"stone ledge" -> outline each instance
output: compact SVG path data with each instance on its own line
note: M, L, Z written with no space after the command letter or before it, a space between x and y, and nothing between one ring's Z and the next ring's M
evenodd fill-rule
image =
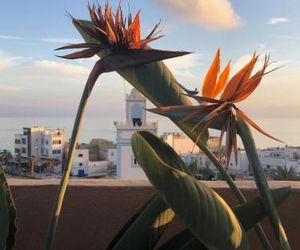
M147 180L130 180L108 179L70 179L69 184L71 186L89 186L96 187L94 186L105 187L152 187L151 183ZM60 181L59 179L27 179L13 178L9 178L8 181L9 185L14 186L44 186L55 185L53 186L59 185ZM268 181L270 188L277 188L289 186L293 189L300 189L300 181ZM206 185L212 188L228 188L227 182L223 181L203 181ZM235 181L238 187L244 189L256 189L255 181Z

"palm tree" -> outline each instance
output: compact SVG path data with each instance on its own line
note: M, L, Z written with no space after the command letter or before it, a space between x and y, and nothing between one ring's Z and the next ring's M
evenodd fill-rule
M8 150L2 150L4 151L0 151L0 163L1 161L4 166L8 161L9 160L13 158L11 152Z
M277 168L270 171L270 177L274 179L275 180L300 180L299 171L298 173L294 167L287 168L286 166L282 167L283 166L277 166Z

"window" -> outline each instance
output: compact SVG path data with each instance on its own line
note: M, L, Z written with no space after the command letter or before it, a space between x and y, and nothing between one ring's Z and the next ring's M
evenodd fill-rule
M22 138L22 144L26 144L26 138Z
M61 154L61 150L54 150L53 149L52 154Z
M133 125L134 126L140 126L138 127L142 126L142 122L140 118L134 118L132 119Z
M114 156L114 152L111 152L110 155L113 156Z
M55 140L51 143L53 144L57 144L55 145L59 144L60 145L61 144L61 140Z
M22 142L18 139L15 139L15 144L20 144Z
M135 168L139 168L140 167L135 157L133 155L132 158L132 167Z
M80 166L82 166L84 164L80 162L79 165Z
M15 153L20 153L20 149L19 148L15 148Z
M26 154L27 151L26 148L22 147L21 151L23 153L21 154Z
M79 153L81 154L78 154L78 157L81 158L83 157L83 154Z

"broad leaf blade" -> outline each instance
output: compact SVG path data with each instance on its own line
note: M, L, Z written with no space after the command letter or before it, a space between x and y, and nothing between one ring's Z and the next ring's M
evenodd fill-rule
M212 190L207 187L189 175L170 166L162 161L146 139L155 136L146 131L142 131L134 134L132 138L132 146L134 154L138 162L143 168L151 183L159 190L160 194L163 198L183 221L185 225L197 238L201 242L208 248L217 249L248 249L248 242L245 234L233 212L222 198ZM194 211L190 211L191 207ZM147 134L147 137L143 135Z
M158 250L171 250L169 249L176 250L206 250L208 249L195 238L195 236L188 230L186 229L177 234L161 246Z
M138 212L135 216L130 219L110 244L109 249L153 249L156 245L168 225L174 219L174 212L170 209L159 195L157 195L141 209ZM190 173L189 169L185 165L181 158L177 157L176 152L168 145L162 144L159 138L151 136L151 134L144 134L144 135L148 142L159 156L162 159L169 164L173 165L174 167L187 173Z
M119 233L114 239L109 246L108 249L120 249L124 250L139 249L154 249L154 248L168 224L172 221L174 217L174 213L158 195L155 195L148 203L139 210L137 214L130 219L125 225Z
M3 169L1 165L0 166L0 220L0 249L13 249L13 247L15 243L15 238L16 228L15 224L16 216L16 212L14 202L12 198L10 190L6 180L5 174Z
M243 226L244 230L247 231L253 227L259 222L267 216L267 212L265 211L263 203L261 199L261 197L258 197L253 200L246 203L233 208L233 210L240 222ZM291 187L282 187L284 188L280 188L272 190L271 191L271 192L275 205L278 206L288 197L291 191Z

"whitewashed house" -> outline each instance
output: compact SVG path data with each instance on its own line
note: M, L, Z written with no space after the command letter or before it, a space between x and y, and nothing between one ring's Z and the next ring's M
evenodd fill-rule
M139 92L135 89L132 89L130 95L127 95L126 100L126 122L114 122L117 131L116 146L116 157L117 173L116 177L122 179L147 179L147 178L142 169L138 164L133 154L131 146L131 136L137 131L142 130L146 130L156 134L158 126L157 127L157 122L148 122L146 118L146 98Z
M261 150L258 150L259 157L261 161L262 165L266 170L271 169L275 169L280 166L280 167L284 167L286 166L287 168L294 167L296 171L300 172L300 149L296 147L290 147L286 146L288 147L278 148L269 148Z
M74 159L72 165L71 174L72 176L81 177L102 177L106 175L107 168L108 162L106 161L90 161L89 158L89 149L76 149Z
M29 157L33 156L37 159L55 159L61 161L63 156L63 151L65 146L66 140L65 130L61 129L47 129L43 127L39 126L35 126L30 128L23 128L23 134L15 134L15 155L19 155L22 157Z
M73 176L84 177L88 175L89 154L89 150L87 149L76 149L74 159L72 164L71 175Z
M110 148L112 149L108 149L108 153L107 156L108 154L107 158L108 164L112 165L116 165L116 161L117 159L116 155L117 151L115 148Z

